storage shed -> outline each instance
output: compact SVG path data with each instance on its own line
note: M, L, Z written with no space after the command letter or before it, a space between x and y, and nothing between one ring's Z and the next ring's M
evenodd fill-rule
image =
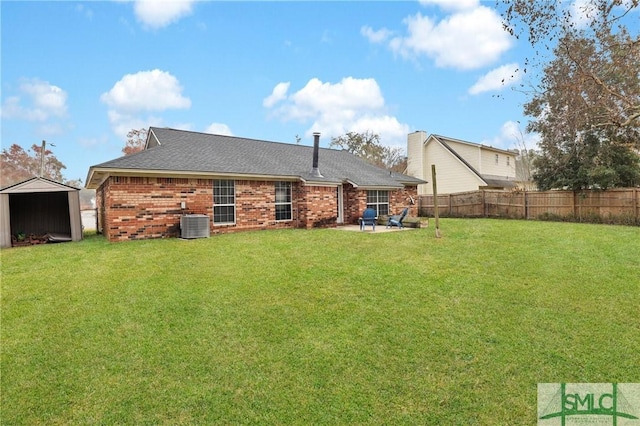
M12 236L16 237L20 234L29 235L47 235L50 241L78 241L82 239L82 228L80 208L79 189L41 177L35 177L25 181L9 186L0 190L0 247L12 247Z

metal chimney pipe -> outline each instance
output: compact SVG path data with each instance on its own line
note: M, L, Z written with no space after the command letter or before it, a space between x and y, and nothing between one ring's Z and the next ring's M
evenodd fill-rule
M311 174L314 177L323 177L320 172L319 169L318 165L319 161L318 157L319 151L319 145L320 133L318 132L314 132L313 134L314 138L313 155L313 160Z

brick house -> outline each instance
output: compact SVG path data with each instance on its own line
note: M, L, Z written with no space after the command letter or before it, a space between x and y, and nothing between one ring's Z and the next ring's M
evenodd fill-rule
M98 213L98 231L106 235L110 241L180 236L180 220L183 215L208 215L210 234L248 230L295 228L332 227L356 222L366 207L374 207L379 215L393 214L405 207L417 196L417 186L425 181L379 168L343 150L319 148L319 134L314 134L314 147L162 128L150 127L143 151L89 167L86 188L95 189Z

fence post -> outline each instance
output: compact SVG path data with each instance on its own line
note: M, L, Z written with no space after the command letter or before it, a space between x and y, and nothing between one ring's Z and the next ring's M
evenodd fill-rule
M483 212L483 216L485 219L488 215L488 209L486 201L485 192L485 190L481 190L482 198Z
M639 193L640 195L640 191L638 191L638 188L633 188L633 198L635 207L634 211L635 209L636 224L640 225L640 200L638 196Z

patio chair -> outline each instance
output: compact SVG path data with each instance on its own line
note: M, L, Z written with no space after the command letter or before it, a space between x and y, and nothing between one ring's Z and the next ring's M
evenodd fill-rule
M402 223L404 219L408 213L409 208L405 208L400 215L394 215L389 217L386 227L388 228L393 226L397 226L399 228L403 228L403 223Z
M371 225L373 229L374 232L375 230L376 220L377 220L376 216L376 212L375 210L371 208L366 208L368 209L365 209L361 218L360 219L360 228L363 232L365 229L366 225Z

